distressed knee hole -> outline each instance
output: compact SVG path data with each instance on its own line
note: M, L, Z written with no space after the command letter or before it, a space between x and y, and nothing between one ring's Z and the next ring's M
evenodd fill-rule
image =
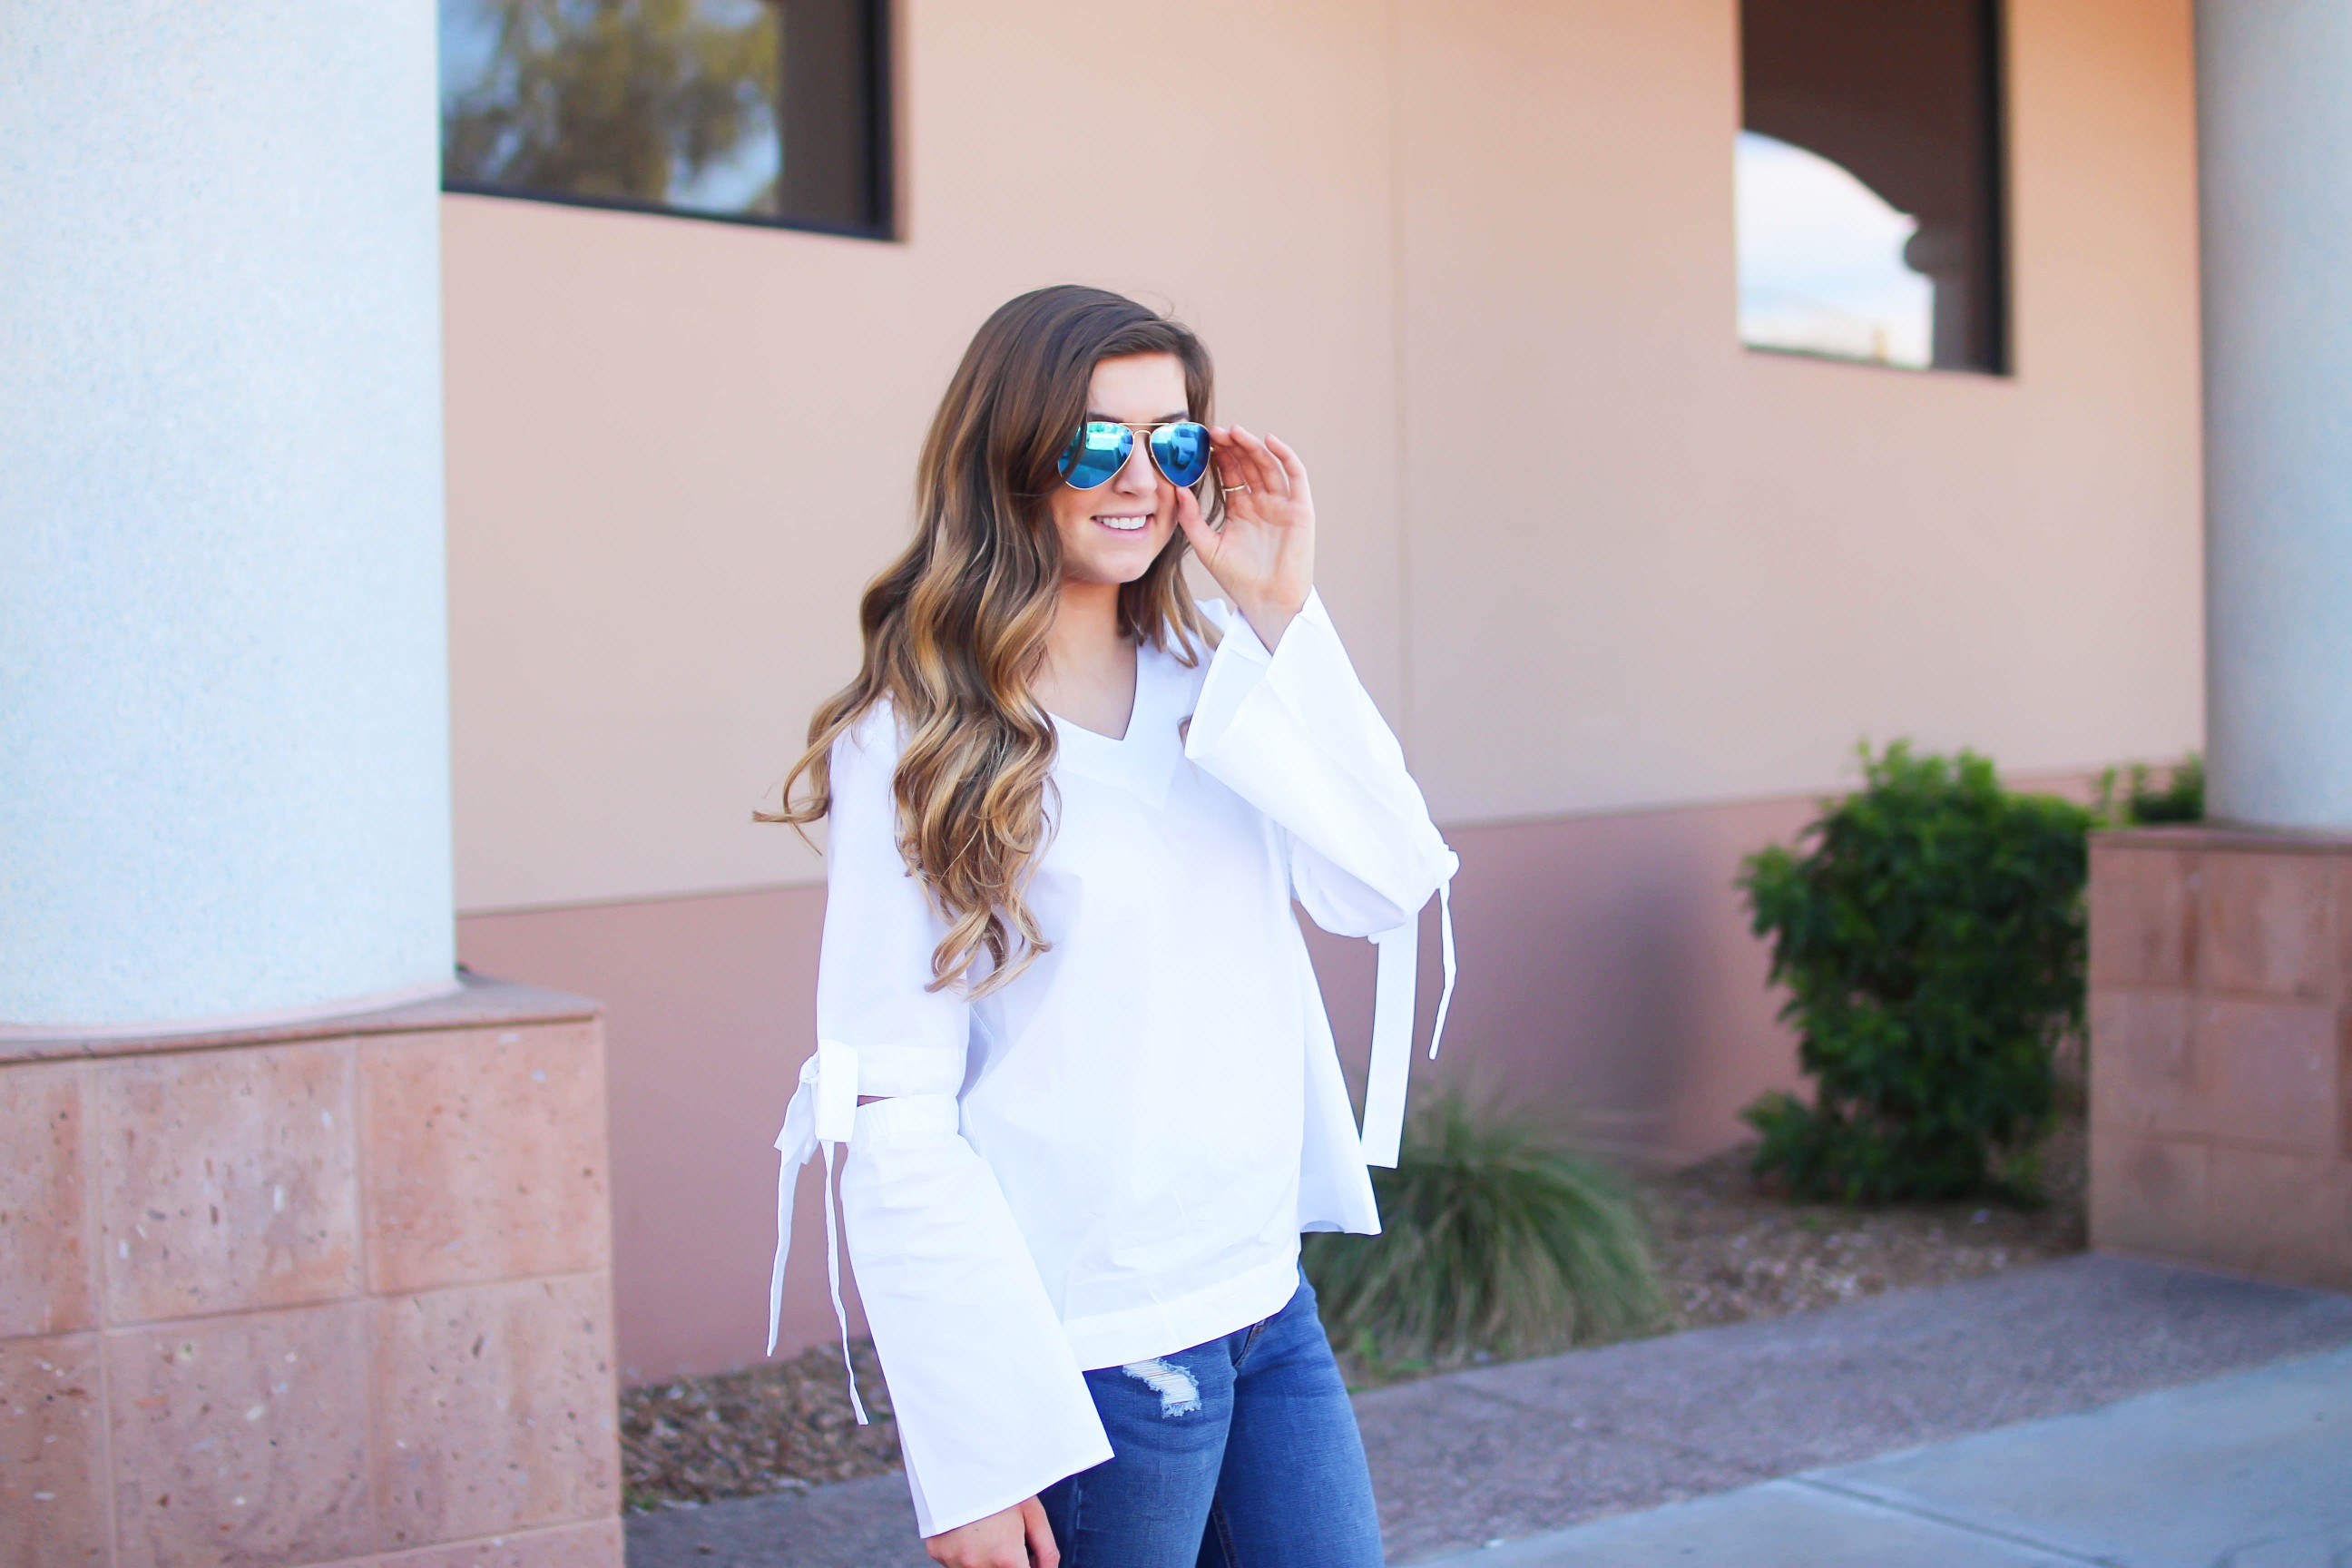
M1160 1395L1161 1418L1173 1418L1192 1413L1200 1408L1201 1402L1197 1382L1188 1371L1163 1359L1154 1359L1126 1364L1120 1369L1126 1373L1144 1383Z

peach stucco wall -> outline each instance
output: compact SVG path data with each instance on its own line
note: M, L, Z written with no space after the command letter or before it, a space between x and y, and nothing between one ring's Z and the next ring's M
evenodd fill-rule
M1731 159L1738 66L1730 0L1587 0L1565 5L1449 0L1402 8L1398 97L1399 262L1408 458L1404 638L1412 755L1442 817L1457 821L1769 795L1832 784L1858 735L1979 746L2015 770L2057 771L2193 746L2200 732L2199 353L2189 7L2153 0L2014 0L2011 24L2015 375L1918 374L1744 352L1734 342Z
M1175 308L1218 352L1226 412L1293 438L1315 467L1327 596L1445 821L1457 824L1775 796L1835 784L1859 734L1978 745L2016 769L2057 770L2188 748L2200 734L2196 286L2190 42L2185 0L2014 0L2010 9L2017 375L1912 374L1750 353L1734 342L1730 139L1738 116L1735 0L1224 1L1188 12L1188 35L1250 40L1173 68L1086 6L1040 0L979 6L906 0L900 20L905 242L894 244L465 196L445 202L457 900L469 911L769 886L814 877L814 858L748 815L788 763L810 707L855 667L854 595L906 534L908 476L923 424L970 331L1003 297L1056 279L1097 281Z

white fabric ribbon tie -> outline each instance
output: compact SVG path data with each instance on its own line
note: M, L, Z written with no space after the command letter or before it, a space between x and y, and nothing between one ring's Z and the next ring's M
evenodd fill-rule
M856 1047L822 1040L816 1052L803 1062L775 1146L781 1154L777 1200L777 1243L770 1283L767 1353L772 1357L778 1339L784 1276L790 1247L794 1191L799 1170L821 1150L824 1167L828 1279L851 1402L858 1425L869 1424L856 1384L840 1282L839 1239L836 1214L835 1146L851 1142L858 1100L858 1059Z
M1361 1135L1364 1160L1369 1165L1394 1168L1400 1152L1415 1013L1418 954L1419 910L1404 924L1371 937L1378 952L1373 1028ZM1443 984L1429 1049L1430 1059L1436 1058L1454 985L1456 968L1454 933L1450 911L1450 888L1453 869L1439 886Z

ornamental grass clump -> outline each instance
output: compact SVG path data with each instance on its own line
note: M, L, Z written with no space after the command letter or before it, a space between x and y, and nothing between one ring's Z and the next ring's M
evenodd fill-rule
M1624 1182L1570 1151L1565 1140L1531 1119L1476 1107L1454 1093L1441 1097L1411 1120L1396 1169L1372 1172L1384 1232L1375 1238L1319 1232L1305 1238L1305 1267L1318 1296L1324 1322L1334 1342L1390 1364L1538 1354L1639 1331L1659 1323L1664 1309L1640 1219Z
M2202 822L2204 818L2205 779L2201 755L2193 752L2169 769L2158 770L2144 763L2134 763L2126 770L2109 766L2101 774L2095 816L2102 826L2137 826Z
M1770 976L1790 992L1780 1016L1801 1031L1801 1065L1814 1082L1811 1100L1770 1093L1743 1113L1763 1136L1754 1163L1800 1197L1848 1201L1940 1200L1985 1192L2030 1202L2038 1194L2033 1160L2053 1114L2055 1049L2083 1025L2087 810L2057 797L2007 792L1984 757L1916 755L1899 742L1874 758L1864 748L1865 788L1831 805L1804 832L1798 850L1774 846L1748 858L1739 883L1750 900L1756 931L1772 940Z

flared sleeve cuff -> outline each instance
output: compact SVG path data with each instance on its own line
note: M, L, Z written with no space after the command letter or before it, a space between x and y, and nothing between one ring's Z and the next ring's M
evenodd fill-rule
M1458 863L1435 826L1392 732L1357 677L1318 594L1311 594L1271 653L1242 616L1220 616L1224 634L1202 685L1186 740L1186 755L1279 825L1293 838L1293 889L1325 930L1370 937L1379 950L1373 1033L1361 1140L1367 1163L1393 1167L1399 1155L1414 1017L1420 910L1437 894L1444 984L1429 1047L1435 1057L1453 994L1456 969L1449 889Z
M950 1095L916 1095L859 1107L854 1152L840 1182L845 1226L861 1299L889 1387L920 1531L927 1538L1012 1507L1063 1478L1108 1460L1112 1453L1082 1373L992 1171L958 1131L958 1106Z
M1318 593L1311 593L1271 654L1240 615L1232 616L1208 670L1185 740L1186 757L1233 789L1311 850L1382 896L1400 921L1423 908L1454 865L1391 730L1357 677Z

